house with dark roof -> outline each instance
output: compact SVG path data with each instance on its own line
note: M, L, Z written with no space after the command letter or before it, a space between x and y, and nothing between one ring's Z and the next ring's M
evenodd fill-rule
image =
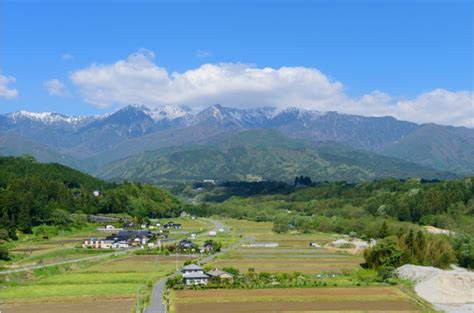
M183 226L182 225L178 223L174 223L173 221L170 221L162 226L164 227L162 228L167 229L179 229Z
M181 249L187 250L188 249L196 249L197 247L197 245L190 240L188 239L184 239L179 242L178 247Z

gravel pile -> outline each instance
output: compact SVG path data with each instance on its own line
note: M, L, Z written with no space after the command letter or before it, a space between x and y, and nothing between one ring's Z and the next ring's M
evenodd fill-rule
M433 304L438 308L448 312L473 312L474 304L474 272L467 271L463 269L443 270L431 267L409 265L405 265L397 269L398 275L403 278L411 280L416 283L415 290L420 297Z

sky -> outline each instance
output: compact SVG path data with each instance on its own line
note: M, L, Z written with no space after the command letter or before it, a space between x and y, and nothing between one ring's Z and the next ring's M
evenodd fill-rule
M58 112L66 114L98 114L113 111L128 104L141 104L149 106L172 105L185 105L197 110L216 103L241 108L268 106L291 107L374 116L390 115L400 119L423 123L432 122L447 125L474 127L473 2L457 0L445 1L357 1L262 1L196 1L88 0L50 1L2 0L0 4L0 114L21 110Z

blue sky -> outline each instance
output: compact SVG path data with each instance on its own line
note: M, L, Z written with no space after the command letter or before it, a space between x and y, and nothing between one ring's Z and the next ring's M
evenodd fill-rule
M411 111L421 115L412 119L419 122L429 121L470 126L469 110L457 112L458 117L442 121L434 118L453 104L435 104L437 111L421 116L431 100L464 102L464 106L472 105L473 75L473 1L176 1L6 1L0 3L0 72L8 79L7 90L16 90L16 96L0 96L0 112L10 112L22 109L36 111L56 111L69 114L86 114L110 111L131 101L151 105L169 103L202 106L206 103L229 101L232 106L257 106L261 104L299 106L317 109L333 108L337 110L368 115L390 114L407 120L413 105L424 109ZM244 69L219 68L219 64L239 64L252 69L289 67L296 71L275 78L275 88L284 89L296 97L282 96L276 101L271 89L260 92L247 85L236 89L225 85L217 93L191 93L185 97L177 97L173 91L157 88L161 93L146 90L149 94L134 98L133 94L142 94L141 84L160 84L160 76L142 77L135 81L136 73L130 73L115 82L117 72L112 67L119 61L133 63L129 55L144 54L142 73L148 69L167 71L171 82L173 71L182 74L199 68L199 89L214 83L206 78L209 72L200 67L204 64L214 64L224 77L242 77ZM95 63L109 76L106 83L85 74L72 79L74 73L91 69L96 76L100 73L90 67ZM302 74L297 68L315 69L329 81L318 85L322 78L314 75L305 83L306 72ZM45 83L54 79L59 83L52 95ZM121 98L111 93L125 89L133 85L128 94ZM270 78L257 72L256 85ZM288 75L302 77L287 87ZM232 101L237 93L246 104ZM106 88L110 95L97 95ZM307 85L308 90L300 91L299 85ZM420 106L419 99L425 95L427 99ZM363 96L373 97L367 104ZM317 93L310 91L313 83ZM228 82L236 85L237 78ZM404 104L410 108L400 111Z

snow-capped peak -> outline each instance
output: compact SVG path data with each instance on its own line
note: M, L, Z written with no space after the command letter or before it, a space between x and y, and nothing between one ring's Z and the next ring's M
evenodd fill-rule
M191 110L187 107L183 106L169 105L163 105L154 108L148 107L143 106L139 107L144 113L150 116L153 120L157 121L168 120L170 121L179 118L187 116L191 114Z

